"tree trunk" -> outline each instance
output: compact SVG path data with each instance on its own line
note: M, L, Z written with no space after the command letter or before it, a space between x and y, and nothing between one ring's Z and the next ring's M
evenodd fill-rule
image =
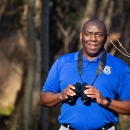
M49 0L42 0L42 26L41 41L41 85L43 85L44 84L48 74L49 68ZM41 106L41 123L40 121L41 125L41 130L48 130L48 108L44 107Z
M29 0L28 3L26 1L24 7L24 14L22 17L21 23L24 25L22 30L24 34L27 34L27 36L25 37L28 44L28 58L25 59L27 60L25 63L24 69L23 69L25 73L23 76L23 82L22 87L18 95L16 103L16 107L14 112L11 117L9 128L11 130L38 130L40 127L40 111L39 96L41 89L41 45L40 40L36 38L36 28L38 29L41 24L39 19L41 18L37 17L37 15L41 13L39 12L35 12L40 10L38 9L36 9L37 3L41 1L39 0ZM38 8L39 8L41 4L39 3ZM36 23L35 21L36 19ZM28 60L28 64L27 62Z

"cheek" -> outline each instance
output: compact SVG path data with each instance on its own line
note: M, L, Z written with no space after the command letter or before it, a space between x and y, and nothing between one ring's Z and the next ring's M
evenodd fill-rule
M98 43L103 44L106 42L105 38L100 38L98 37L97 39Z
M86 36L85 36L82 38L83 39L81 40L86 42L90 40L90 38Z

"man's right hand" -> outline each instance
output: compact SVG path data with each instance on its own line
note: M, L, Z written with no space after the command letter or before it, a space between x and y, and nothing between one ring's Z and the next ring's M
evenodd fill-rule
M61 92L62 94L61 100L65 100L68 99L68 96L75 96L76 94L73 90L76 88L72 85L68 85L64 90L64 92Z

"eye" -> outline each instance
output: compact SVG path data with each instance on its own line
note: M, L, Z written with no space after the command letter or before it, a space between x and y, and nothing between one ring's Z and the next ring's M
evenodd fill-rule
M87 36L91 36L93 34L90 32L85 32L86 37Z
M104 35L101 33L96 33L96 36L100 37Z

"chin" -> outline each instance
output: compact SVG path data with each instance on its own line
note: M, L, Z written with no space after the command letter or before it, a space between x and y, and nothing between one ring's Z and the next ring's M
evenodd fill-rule
M100 54L97 53L96 54L94 53L89 53L89 56L92 57L96 57Z
M99 52L99 50L97 51L90 51L88 52L89 56L94 57L96 57L102 53L101 49Z
M95 50L91 50L87 51L91 54L89 55L96 56L97 56L101 54L104 50L104 48L100 48L100 49Z

